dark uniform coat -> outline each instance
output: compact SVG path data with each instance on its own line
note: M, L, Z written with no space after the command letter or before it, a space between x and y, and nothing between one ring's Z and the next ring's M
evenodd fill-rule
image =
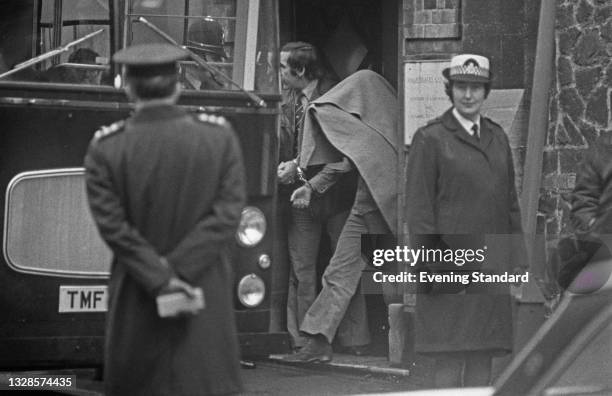
M489 244L481 271L491 273L512 272L514 265L526 265L512 261L513 249L519 249L515 238L503 236L491 239L491 234L518 234L521 241L520 213L515 189L512 157L507 137L500 126L487 118L481 117L481 136L479 141L466 132L449 110L416 132L412 144L407 165L406 213L413 247L458 248L467 243L476 248ZM444 289L443 285L425 285L425 294L417 294L416 352L510 351L512 346L512 323L510 298L507 285L487 285L480 283L456 290ZM453 263L447 270L462 270ZM459 240L456 235L468 236Z
M612 136L603 135L596 140L585 154L576 174L576 184L571 196L572 205L570 219L573 228L578 233L612 234L612 177Z
M101 235L114 253L109 288L105 366L105 377L108 395L206 395L236 392L240 390L238 350L233 313L231 271L226 248L233 238L245 200L245 179L239 143L224 119L205 115L189 115L176 106L164 105L140 109L123 124L119 123L99 130L91 143L85 159L87 190L92 213ZM156 312L155 294L169 279L173 273L190 284L203 289L206 307L195 316L177 319L161 319ZM165 256L170 266L162 265L161 256Z
M575 187L571 195L571 204L570 221L574 232L573 236L561 239L558 245L558 251L561 262L561 267L557 279L560 286L565 289L569 287L576 276L590 263L609 259L612 254L610 250L612 244L612 137L608 135L602 135L591 146L584 156L577 171Z

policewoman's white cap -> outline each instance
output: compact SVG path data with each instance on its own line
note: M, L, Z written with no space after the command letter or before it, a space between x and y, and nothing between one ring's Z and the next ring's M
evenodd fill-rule
M448 68L444 69L442 73L446 79L454 81L479 82L487 83L491 81L491 76L489 59L481 55L469 54L462 54L453 57Z

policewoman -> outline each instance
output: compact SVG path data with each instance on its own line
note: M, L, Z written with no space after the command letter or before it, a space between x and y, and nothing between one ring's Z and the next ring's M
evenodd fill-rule
M521 233L520 213L517 198L512 157L507 135L497 123L481 115L481 109L491 89L491 76L489 60L481 55L462 54L452 58L449 67L443 71L446 92L452 103L452 107L415 133L409 153L406 190L406 215L413 248L462 248L481 249L489 243L483 270L492 273L512 272L515 265L525 265L510 258L514 238L505 236ZM491 378L492 357L508 353L513 349L511 303L507 285L461 284L422 284L416 298L415 351L436 358L435 385L441 387L474 386L488 384ZM457 273L470 268L448 263L439 273ZM432 263L420 263L421 271L437 272ZM501 243L491 243L491 236L501 235Z
M85 159L87 193L92 214L100 234L113 252L109 290L105 358L105 386L107 395L218 395L233 394L240 391L238 347L234 322L228 249L233 240L245 199L245 180L240 147L232 129L223 118L207 115L189 114L175 104L180 93L177 61L186 57L184 50L169 45L149 44L126 48L114 54L114 61L125 66L126 92L136 109L130 118L99 130L91 141ZM156 296L178 291L191 300L196 297L195 288L203 289L205 309L181 311L176 317L161 317L157 312Z

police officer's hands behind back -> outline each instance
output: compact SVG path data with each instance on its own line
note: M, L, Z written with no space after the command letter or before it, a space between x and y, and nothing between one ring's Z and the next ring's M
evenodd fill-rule
M173 318L191 316L196 315L202 307L198 299L202 299L201 290L193 287L184 281L176 277L172 277L165 286L160 289L157 298L158 309L160 316L168 318ZM167 298L163 303L164 297L175 296L170 303ZM160 308L160 304L166 304L165 308ZM186 298L180 298L182 293ZM169 312L166 314L162 314L162 311Z
M177 292L184 292L187 296L192 298L195 297L195 288L180 279L176 277L172 277L164 287L160 290L159 295L166 294Z

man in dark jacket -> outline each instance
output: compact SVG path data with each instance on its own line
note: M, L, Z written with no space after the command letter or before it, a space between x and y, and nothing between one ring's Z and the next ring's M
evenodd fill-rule
M131 47L116 53L113 60L126 65L126 93L135 103L136 111L130 118L99 130L90 144L85 160L87 193L92 214L101 236L113 251L107 323L105 369L106 395L205 395L232 394L240 391L238 348L234 323L228 248L234 236L245 200L245 179L239 144L231 128L223 118L207 115L191 115L175 105L179 93L177 61L185 56L184 50L168 45L151 44ZM204 310L184 310L179 317L163 318L157 313L156 296L180 291L192 299L196 288L202 288L205 302Z
M612 137L608 135L601 135L592 145L586 153L580 165L576 175L576 183L571 198L572 206L570 220L573 227L578 233L587 233L597 229L598 234L612 234L612 212L612 183L608 182L612 179Z
M466 265L462 262L419 263L421 271L450 276L458 274L470 277L473 270L496 274L513 271L513 264L524 266L526 263L513 263L511 255L515 241L508 235L521 234L520 214L515 187L513 161L507 136L499 125L479 113L491 87L491 78L488 59L482 56L465 54L453 57L450 66L442 73L447 80L446 91L454 106L415 133L408 160L406 188L406 212L412 247L453 251L461 254L466 248L486 250L486 259L481 268ZM415 351L436 357L435 383L437 387L446 387L486 385L490 379L492 356L510 352L512 348L512 329L511 304L508 284L424 283L416 299Z
M559 251L562 261L562 267L558 275L558 281L561 287L565 289L569 287L575 278L588 263L607 259L611 256L610 249L612 245L612 182L612 137L608 135L603 135L596 140L585 154L576 174L576 183L571 196L571 204L570 221L576 238L564 238L559 244Z

